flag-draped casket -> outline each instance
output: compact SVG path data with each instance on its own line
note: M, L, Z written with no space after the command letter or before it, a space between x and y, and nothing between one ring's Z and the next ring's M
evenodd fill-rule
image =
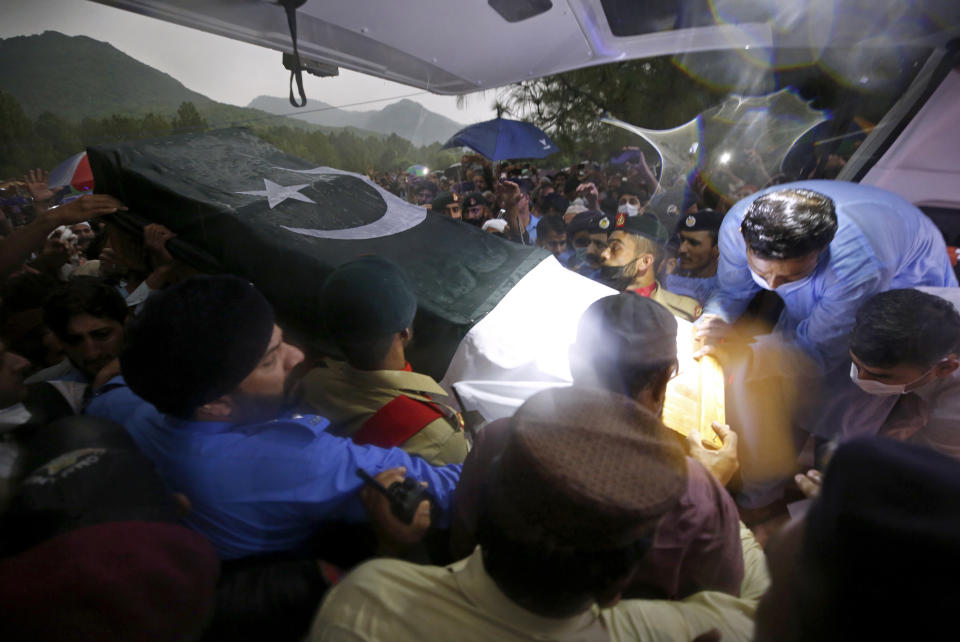
M407 272L416 287L419 306L409 358L417 369L441 379L461 338L482 318L533 268L549 256L545 251L508 242L473 227L429 212L387 192L363 176L310 164L277 149L242 128L91 147L88 153L98 192L117 196L131 211L117 215L117 223L134 231L146 222L161 223L177 234L171 253L202 270L228 272L246 277L267 295L290 333L328 349L315 301L325 276L338 265L365 254L378 254L393 260Z

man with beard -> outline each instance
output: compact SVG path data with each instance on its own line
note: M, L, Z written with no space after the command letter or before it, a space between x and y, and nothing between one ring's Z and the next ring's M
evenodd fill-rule
M86 251L95 237L95 233L92 228L89 222L84 221L70 226L70 230L77 236L77 246L81 253Z
M669 291L694 298L703 306L716 286L717 279L716 275L719 256L718 235L724 214L715 210L705 209L688 215L677 225L677 232L680 242L677 254L677 268L665 278L665 285Z
M651 215L629 216L619 212L614 228L609 237L607 246L600 255L603 260L600 278L602 282L619 291L631 291L664 305L673 315L688 321L693 321L699 317L702 309L695 299L672 293L663 288L656 280L656 269L662 256L661 244L666 237L657 219Z
M413 338L412 325L417 307L415 292L407 277L396 265L381 257L369 256L342 265L327 278L320 292L319 303L326 330L332 337L346 361L327 360L325 367L313 368L303 379L304 398L315 410L333 423L330 433L352 438L355 443L387 447L399 447L436 465L462 462L468 450L460 414L442 401L448 394L428 375L414 372L405 357L405 348Z
M430 210L435 213L459 221L462 217L462 209L458 194L447 192L442 192L433 199L430 206Z
M429 205L436 196L438 191L436 185L430 181L425 179L420 179L412 181L408 189L411 196L410 201L416 205L425 206Z
M492 214L490 208L490 204L481 192L474 191L468 194L464 197L462 205L462 220L467 223L480 227L486 221L492 218Z
M222 559L307 550L321 525L334 521L362 523L368 520L357 492L364 486L356 474L358 468L373 476L390 469L404 469L407 476L426 483L432 499L444 522L459 474L459 466L434 467L400 450L361 446L327 431L331 423L323 417L290 412L289 374L303 359L302 351L285 342L269 302L248 282L235 276L194 276L150 297L128 329L127 344L119 357L123 378L114 378L101 388L86 413L120 422L157 469L170 489L185 494L192 506L183 523L209 538Z

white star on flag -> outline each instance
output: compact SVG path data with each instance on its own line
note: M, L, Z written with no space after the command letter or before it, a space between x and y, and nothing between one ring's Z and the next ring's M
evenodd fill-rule
M236 193L255 196L264 196L267 198L270 210L287 199L291 199L314 204L316 203L308 197L299 193L299 190L310 186L310 184L283 186L273 182L268 179L264 179L265 190L257 191L244 191Z

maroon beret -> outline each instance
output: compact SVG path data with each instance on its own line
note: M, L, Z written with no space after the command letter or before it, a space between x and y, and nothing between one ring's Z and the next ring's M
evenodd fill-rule
M0 561L0 626L4 642L45 640L96 641L175 641L196 639L205 627L212 612L219 565L215 552L203 537L179 525L147 522L116 522L83 528L58 536L20 554Z

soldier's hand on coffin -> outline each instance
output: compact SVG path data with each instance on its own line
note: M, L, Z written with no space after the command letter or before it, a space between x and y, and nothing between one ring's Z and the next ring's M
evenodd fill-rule
M812 499L818 496L820 492L823 480L822 475L819 470L811 469L805 474L797 474L794 478L797 485L806 497Z
M738 436L729 426L718 422L713 422L711 426L723 444L720 448L716 448L712 442L703 440L697 429L691 430L688 436L688 447L690 455L699 462L725 486L732 478L739 468L738 447Z
M94 194L83 196L67 204L51 209L47 215L53 218L57 225L73 225L104 215L127 210L123 203L111 196L102 194Z
M371 487L365 487L359 492L378 537L378 552L382 555L398 555L421 540L430 526L430 502L425 500L420 503L411 524L405 524L393 514L389 500ZM388 489L394 482L403 482L406 472L404 466L383 471L373 478Z

